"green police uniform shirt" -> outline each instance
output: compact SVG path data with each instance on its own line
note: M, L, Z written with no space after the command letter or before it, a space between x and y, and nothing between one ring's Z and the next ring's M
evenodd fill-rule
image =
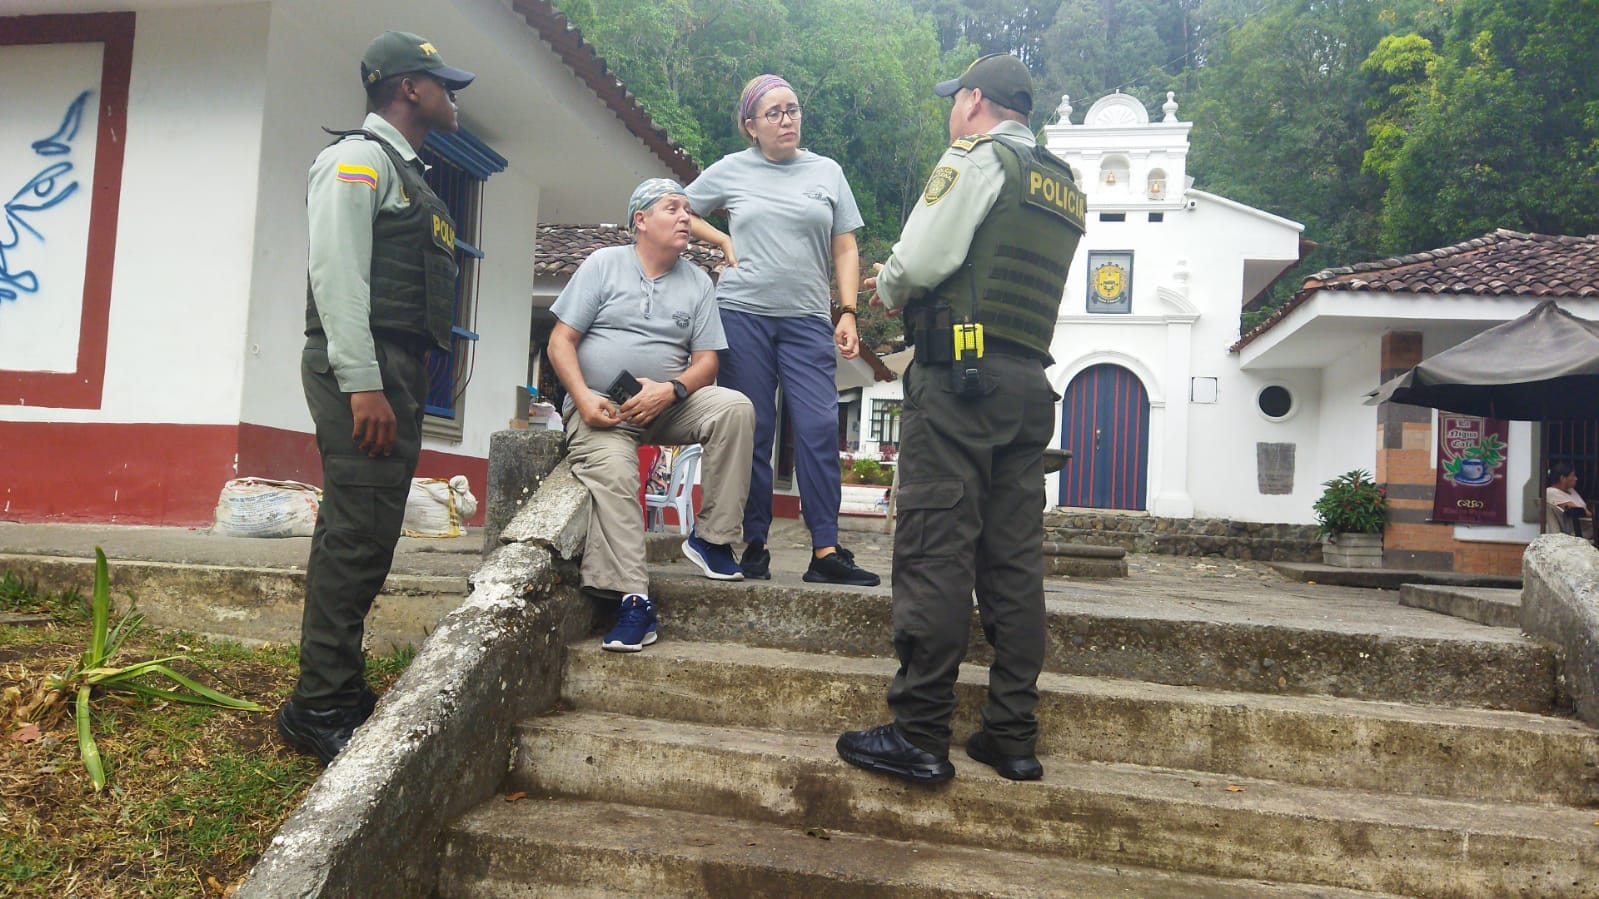
M370 326L370 282L373 242L373 225L380 212L398 212L411 206L399 175L383 148L359 135L352 135L325 148L314 161L308 175L309 263L310 285L328 345L328 360L342 392L381 390L383 386ZM361 127L389 144L408 163L419 159L410 144L388 121L375 113L367 115Z
M996 202L1004 185L1004 168L991 141L968 149L962 141L957 141L945 151L906 222L886 264L877 277L877 294L886 308L901 308L927 293L954 274L968 254L974 234ZM1033 147L1035 138L1026 124L1007 120L999 123L988 132Z

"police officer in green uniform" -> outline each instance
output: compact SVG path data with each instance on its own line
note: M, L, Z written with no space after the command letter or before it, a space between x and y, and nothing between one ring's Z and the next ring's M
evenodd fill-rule
M444 203L428 188L418 151L429 131L454 131L458 126L455 93L473 82L473 74L448 66L432 44L414 34L388 31L369 44L360 67L371 110L360 129L343 133L317 157L308 176L309 260L306 342L302 357L302 380L323 465L324 487L307 566L298 683L275 719L280 736L293 747L329 763L371 713L378 698L365 683L362 644L365 616L388 575L418 457L428 380L424 357L429 350L450 347L456 272L453 221Z
M938 163L887 262L864 284L891 313L903 311L908 342L915 344L914 362L905 374L892 583L895 651L901 664L887 695L894 722L864 731L845 732L836 743L840 757L855 765L922 783L942 783L956 774L948 756L958 668L965 655L974 593L985 637L995 650L981 728L966 741L967 754L1013 780L1032 780L1044 774L1035 753L1037 681L1045 650L1043 582L1043 452L1054 434L1055 397L1044 372L1069 265L1084 229L1084 198L1063 162L1036 144L1026 119L1033 106L1029 72L1016 57L997 53L977 60L959 78L938 84L936 92L954 98L949 124L952 143Z

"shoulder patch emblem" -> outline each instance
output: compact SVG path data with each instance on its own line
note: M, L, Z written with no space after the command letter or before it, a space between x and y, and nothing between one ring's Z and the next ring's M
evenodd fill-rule
M365 185L375 191L377 189L378 175L374 168L368 166L339 163L336 168L336 180L348 183Z
M941 165L936 168L930 177L924 190L924 203L929 206L934 205L950 191L958 179L960 172L951 166Z
M993 140L992 136L988 134L979 134L961 137L950 143L950 149L957 151L964 155L983 143Z

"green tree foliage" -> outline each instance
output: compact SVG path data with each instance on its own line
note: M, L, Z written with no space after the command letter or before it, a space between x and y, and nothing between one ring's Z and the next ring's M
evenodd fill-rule
M1300 267L1301 272L1377 256L1378 212L1382 187L1380 180L1362 169L1368 147L1367 118L1374 87L1360 66L1396 25L1392 8L1369 0L1320 0L1277 4L1229 29L1211 44L1199 73L1199 96L1190 107L1194 122L1190 168L1202 188L1306 224L1306 236L1321 246ZM1299 278L1289 277L1278 283L1284 297L1291 293Z
M859 236L866 259L881 259L899 230L902 218L946 141L946 110L930 89L943 73L974 58L971 49L962 43L946 61L930 19L905 4L875 0L668 0L647 4L631 0L564 0L562 8L657 120L703 165L748 146L733 122L741 85L757 74L771 71L791 81L805 109L805 145L838 161L844 167L867 225Z
M1599 230L1599 51L1599 0L1463 0L1452 9L1439 58L1431 66L1424 86L1413 89L1413 128L1379 146L1387 156L1377 158L1388 181L1382 207L1382 241L1389 250L1402 251L1450 244L1502 227L1546 233L1591 233Z

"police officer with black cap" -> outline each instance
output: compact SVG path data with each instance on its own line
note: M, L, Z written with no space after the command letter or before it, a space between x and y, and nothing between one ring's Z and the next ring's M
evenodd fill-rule
M915 360L905 374L893 571L894 645L900 664L887 696L895 721L869 730L844 732L836 744L841 757L854 765L922 783L942 783L956 774L948 755L958 669L966 651L974 592L985 637L995 650L981 727L966 742L967 755L1013 780L1037 780L1044 773L1035 753L1037 685L1045 649L1043 582L1043 452L1053 437L1055 397L1044 372L1070 261L1084 230L1084 198L1063 162L1036 144L1026 119L1032 108L1031 78L1023 62L1007 53L977 59L959 78L939 83L935 92L954 99L949 124L952 143L938 163L889 258L864 285L891 314L902 311Z
M306 343L302 356L302 380L323 465L324 487L307 566L298 683L275 719L280 736L292 747L330 762L372 712L378 698L365 683L362 644L365 616L387 576L400 532L411 479L417 466L428 380L424 354L450 347L456 272L453 218L425 181L425 167L417 154L428 132L458 129L455 93L473 82L473 74L447 65L433 44L414 34L390 31L373 40L360 61L370 110L360 129L344 132L316 158L308 176L309 260Z

